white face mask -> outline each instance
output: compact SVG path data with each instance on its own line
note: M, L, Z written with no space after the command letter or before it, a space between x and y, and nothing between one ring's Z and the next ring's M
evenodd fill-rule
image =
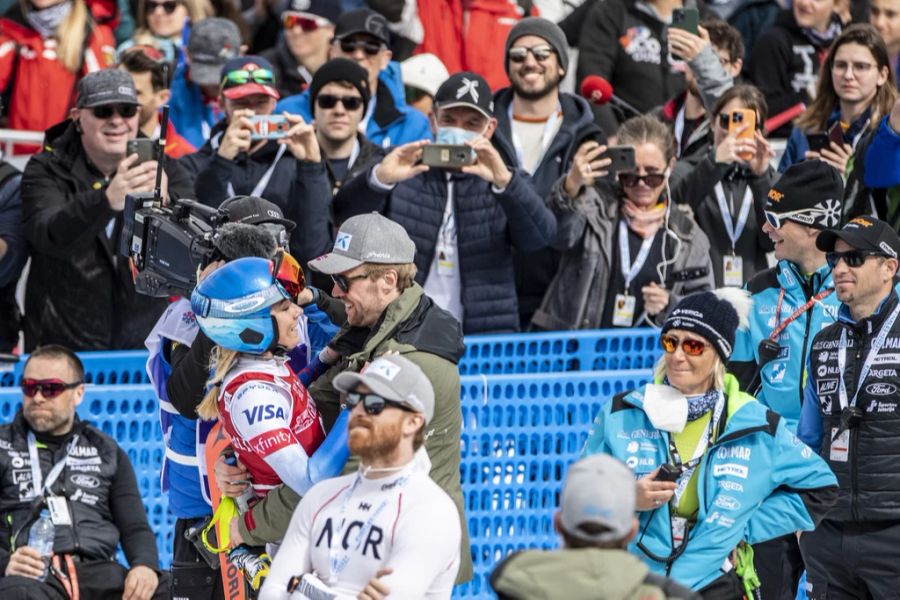
M687 398L673 387L665 385L647 384L645 387L643 404L645 412L655 428L669 432L678 433L683 430L687 421L688 411L688 405Z

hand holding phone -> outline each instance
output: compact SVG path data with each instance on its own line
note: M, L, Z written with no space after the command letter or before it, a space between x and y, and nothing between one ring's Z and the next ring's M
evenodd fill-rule
M729 135L734 134L738 140L747 140L754 141L756 128L756 111L749 109L737 109L732 112L729 124ZM737 154L742 160L747 161L751 160L754 155L752 152L741 152Z
M130 156L137 153L138 158L131 166L133 167L146 162L154 161L158 159L158 155L159 141L147 138L136 138L138 139L129 140L126 145L126 156Z
M475 152L473 148L464 144L440 144L432 143L423 147L422 152L421 163L430 167L443 168L459 168L474 164L475 160Z
M291 126L284 115L255 115L248 118L252 126L251 141L268 140L275 140L284 138Z

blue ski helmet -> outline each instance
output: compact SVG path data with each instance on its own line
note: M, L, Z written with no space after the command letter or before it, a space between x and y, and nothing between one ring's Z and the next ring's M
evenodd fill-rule
M218 345L224 348L246 353L261 354L276 348L278 340L277 326L269 308L284 299L293 298L275 276L276 262L258 257L246 257L229 262L213 272L194 289L191 298L191 306L201 330Z

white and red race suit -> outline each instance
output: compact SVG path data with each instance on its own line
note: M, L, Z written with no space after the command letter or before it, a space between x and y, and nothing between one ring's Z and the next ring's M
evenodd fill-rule
M257 495L262 496L282 482L302 496L313 484L309 471L309 458L325 439L325 431L316 407L307 391L283 358L264 358L241 355L225 377L218 401L218 408L224 427L232 439L232 445L238 458L248 469Z

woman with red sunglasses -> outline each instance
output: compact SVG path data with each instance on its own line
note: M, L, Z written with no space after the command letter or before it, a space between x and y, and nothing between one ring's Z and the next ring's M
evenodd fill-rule
M761 228L765 221L764 210L768 192L775 180L775 173L769 162L774 154L760 129L767 116L766 101L758 89L750 85L736 85L724 93L712 110L711 127L713 147L673 188L673 198L676 203L690 206L696 221L709 238L716 287L741 287L758 272L768 268L766 254L775 248ZM744 117L743 110L755 114L756 128L750 123L741 124L734 119Z
M636 502L639 523L631 535L629 549L657 574L664 574L700 593L705 600L757 597L753 556L750 545L791 533L813 529L836 497L836 479L824 460L795 437L783 419L740 389L737 380L725 367L732 353L737 328L746 328L752 303L748 293L735 287L688 295L673 309L663 325L660 340L664 353L656 365L653 381L636 390L617 395L602 408L589 435L583 455L606 453L628 464L637 479Z
M594 141L586 141L576 152L570 171L552 190L549 201L558 221L558 234L554 247L563 252L560 267L532 321L533 327L547 330L655 326L661 324L667 312L683 295L713 287L708 238L688 215L670 206L668 187L669 174L674 162L674 137L669 128L655 117L641 116L625 122L618 132L618 147L608 149ZM616 180L606 177L609 168L615 169ZM614 165L610 156L617 157Z
M281 14L282 34L275 45L260 54L272 64L276 85L283 99L301 93L308 88L315 73L328 59L329 49L335 30L334 22L341 13L340 3L327 0L319 0L310 3L304 11L286 10Z

